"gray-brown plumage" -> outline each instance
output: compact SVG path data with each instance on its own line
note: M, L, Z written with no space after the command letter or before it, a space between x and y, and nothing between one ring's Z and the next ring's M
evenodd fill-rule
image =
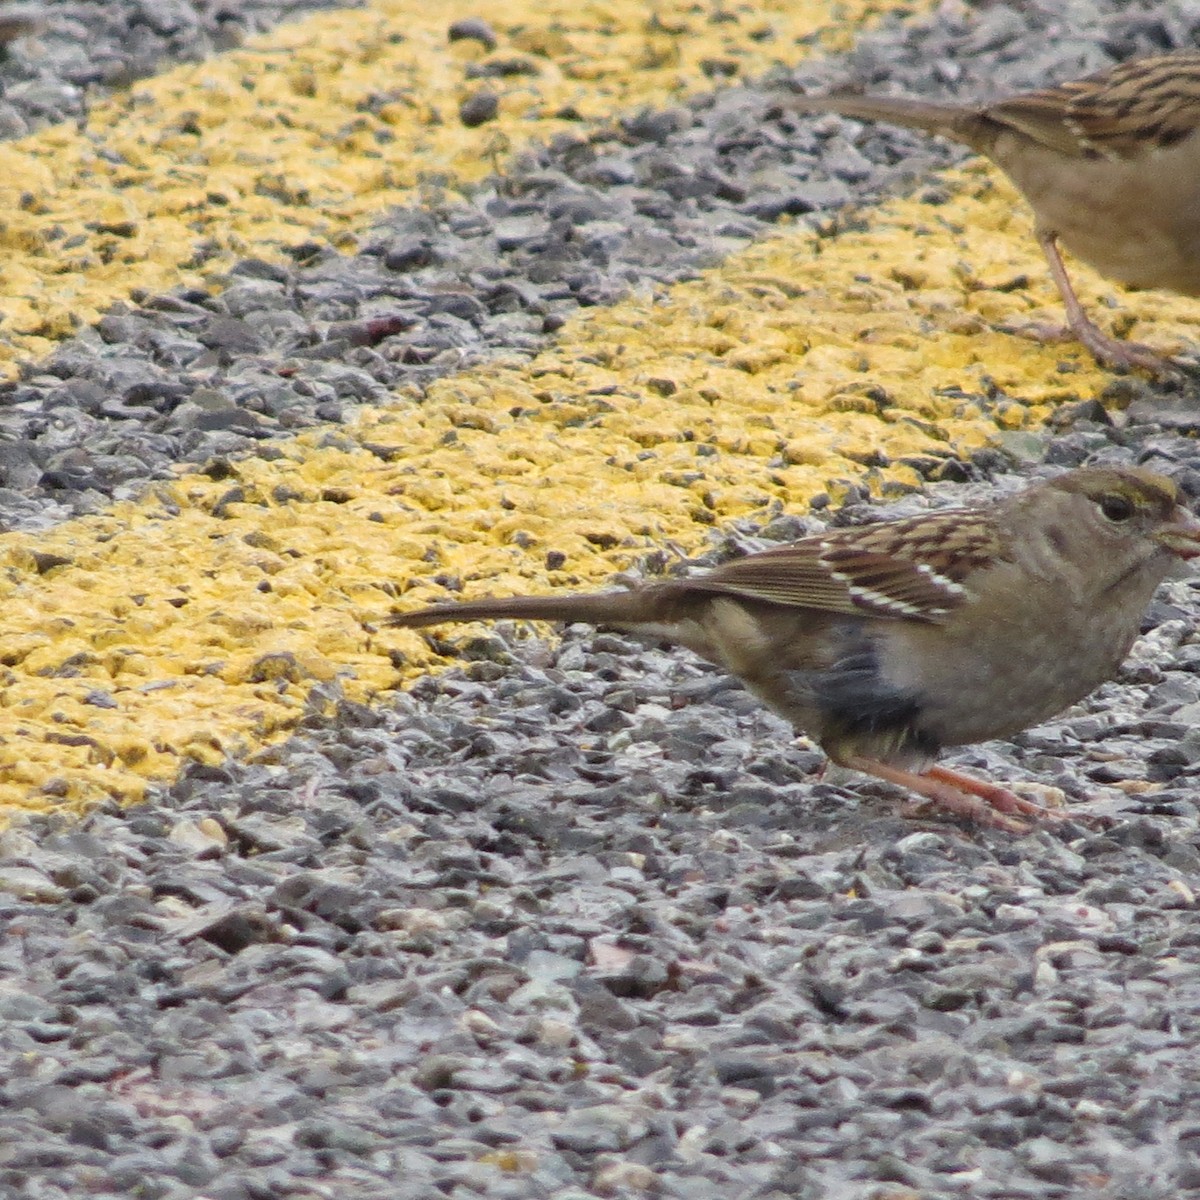
M1081 79L980 106L935 103L887 96L840 94L789 97L784 103L797 111L826 111L915 128L959 142L988 157L1007 174L1035 211L1037 236L1067 310L1069 328L1102 364L1119 367L1140 366L1160 373L1174 368L1170 360L1146 347L1113 339L1088 319L1074 291L1058 249L1058 242L1105 276L1136 288L1159 288L1200 297L1200 51L1188 50L1133 60Z
M438 604L392 617L391 623L410 628L474 619L523 618L614 626L668 639L727 669L800 732L808 733L837 762L896 783L949 808L1013 829L1025 828L1015 814L1044 815L1044 809L1002 788L933 765L941 748L1008 736L1058 713L1114 674L1134 640L1150 597L1177 560L1200 555L1200 522L1179 504L1172 482L1142 469L1082 468L1030 488L989 508L944 510L821 534L724 564L707 574L606 594L514 597Z

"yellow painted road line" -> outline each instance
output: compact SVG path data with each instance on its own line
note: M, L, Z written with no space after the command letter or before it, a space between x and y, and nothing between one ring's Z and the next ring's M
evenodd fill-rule
M1055 353L978 329L978 312L990 319L1019 313L1021 300L964 281L960 255L932 227L954 228L991 182L967 173L957 195L937 209L909 200L886 207L875 230L826 241L816 258L811 234L783 233L657 299L583 311L533 363L501 361L433 384L423 402L403 398L345 430L313 431L277 448L279 457L237 463L233 478L186 477L134 503L36 535L0 537L5 635L0 657L0 802L19 806L81 806L104 796L135 800L149 781L172 778L182 763L245 755L283 738L306 711L393 688L431 663L425 641L408 631L363 631L391 608L434 598L433 576L455 577L472 592L596 584L668 540L689 551L703 547L709 525L803 503L841 478L862 478L864 460L979 446L1000 426L1038 423L1061 393ZM1021 403L985 397L1010 376L1051 380ZM917 481L909 467L896 463L869 471L880 488ZM1105 377L1085 368L1065 378L1072 388L1097 389Z
M579 5L562 0L506 8L500 47L491 55L476 41L447 42L450 23L477 13L468 0L421 8L411 0L376 0L363 8L325 13L270 31L242 50L172 71L94 107L84 129L62 125L0 147L0 376L93 321L116 300L185 285L217 290L228 267L241 256L275 256L281 247L315 238L350 244L390 205L418 202L429 189L466 187L530 141L580 131L579 117L598 121L640 106L661 106L731 71L744 78L812 52L842 49L887 5L880 0L764 0L711 10L680 0L656 5L652 15L636 0ZM490 58L525 58L535 73L487 83L501 93L499 119L475 129L457 119L459 101L482 84L467 73ZM970 236L963 263L978 263L1013 200L1004 191L962 217ZM1159 341L1195 326L1185 303L1150 295L1138 298L1127 311L1168 324L1138 334ZM1044 296L1045 268L1038 266L1029 275ZM906 6L913 13L932 7L932 0Z
M511 150L641 106L660 107L688 93L712 88L712 77L750 76L813 52L845 48L864 22L892 7L881 0L750 0L713 9L683 0L665 0L649 8L638 0L548 0L503 5L503 20L492 14L501 43L491 55L475 40L447 41L452 22L479 15L473 0L421 5L412 0L374 0L362 8L324 13L276 28L238 51L171 71L91 109L85 129L62 125L0 147L0 366L48 352L53 342L92 322L118 298L180 286L214 286L232 262L310 240L351 237L389 206L415 202L420 187L460 187L493 172ZM461 123L458 104L484 84L466 74L489 58L522 59L532 72L488 81L501 98L498 119L471 129Z

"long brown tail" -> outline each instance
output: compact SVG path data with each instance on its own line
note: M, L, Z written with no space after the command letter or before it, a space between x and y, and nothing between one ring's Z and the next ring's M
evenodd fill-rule
M920 130L957 141L980 150L980 136L986 120L977 110L965 106L939 103L897 97L833 93L824 95L789 95L782 103L784 107L801 112L833 112L853 118L884 122Z
M670 620L671 601L678 598L679 589L666 585L630 591L554 596L520 596L441 603L406 613L394 614L387 623L391 625L413 628L446 622L509 618L625 626L652 624Z

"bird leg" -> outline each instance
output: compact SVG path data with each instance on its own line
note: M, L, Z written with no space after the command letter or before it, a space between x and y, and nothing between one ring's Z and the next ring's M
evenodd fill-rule
M1002 811L1009 812L1019 812L1025 815L1060 819L1061 814L1002 786L988 782L935 763L923 773L923 777L947 784L969 794L977 796Z
M1057 244L1057 234L1038 228L1037 238L1049 266L1051 275L1065 306L1069 331L1094 357L1102 366L1123 370L1139 367L1157 375L1180 375L1178 367L1171 358L1146 345L1124 341L1106 334L1088 317L1073 287Z
M1013 832L1027 832L1030 826L1014 814L1052 820L1061 819L1060 815L1007 789L937 765L932 766L920 773L903 770L875 759L859 756L849 756L840 760L842 765L897 785L921 796L948 810L986 824Z

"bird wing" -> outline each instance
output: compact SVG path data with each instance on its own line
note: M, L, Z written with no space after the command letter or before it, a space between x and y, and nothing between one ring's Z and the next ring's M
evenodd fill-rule
M1200 51L1189 51L1132 60L1082 79L1014 97L988 106L985 115L1051 148L1074 157L1136 158L1145 154L1147 146L1165 148L1196 132L1200 119Z
M983 514L958 510L834 531L726 563L702 578L686 581L691 588L823 611L936 622L971 598L965 580L1004 554L1003 539L994 524Z

